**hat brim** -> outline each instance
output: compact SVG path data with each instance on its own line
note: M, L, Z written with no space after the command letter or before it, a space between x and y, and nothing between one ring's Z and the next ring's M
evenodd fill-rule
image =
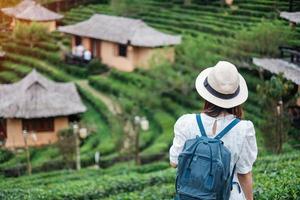
M211 67L202 71L198 76L196 80L195 85L197 91L201 97L210 102L220 107L225 108L231 108L242 104L247 100L248 96L248 90L246 82L244 78L239 74L239 78L240 82L239 87L240 85L240 91L238 95L233 98L229 99L222 99L215 96L208 91L204 85L204 82L208 75L212 69L212 67Z

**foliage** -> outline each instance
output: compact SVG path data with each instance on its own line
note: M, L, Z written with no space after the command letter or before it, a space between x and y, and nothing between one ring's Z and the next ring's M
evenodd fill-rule
M101 62L99 59L94 59L88 64L87 68L90 75L92 75L104 73L108 71L109 71L109 67Z
M266 145L267 148L274 152L280 153L282 150L282 145L289 129L289 125L287 112L285 108L286 108L288 104L290 99L294 99L290 94L293 88L293 84L285 79L284 79L283 75L274 76L268 81L267 81L262 85L258 85L258 88L257 88L261 98L260 104L264 107L263 111L267 120L264 122L263 127Z
M141 1L137 0L111 0L110 3L110 5L113 11L118 15L128 16L132 16L138 14L141 10L142 8L140 4L142 3Z
M162 130L160 134L155 140L151 146L147 148L143 151L143 154L152 154L159 153L167 151L172 141L173 135L173 123L174 119L169 115L167 113L159 112L157 111L155 114L154 119L160 123L161 127Z
M75 159L75 148L76 146L75 137L72 129L65 129L58 132L58 139L57 146L61 155L62 155L64 161L66 166L69 168L71 168L73 163Z
M141 146L144 150L152 149L151 153L155 154L161 149L168 149L162 141L160 146L157 137L168 143L171 139L172 130L166 126L165 120L157 120L155 113L159 111L172 118L169 123L171 128L173 120L184 112L193 112L198 111L202 104L194 89L194 81L198 73L206 67L212 66L219 60L229 60L239 66L244 66L245 58L251 58L256 52L246 52L233 46L237 39L233 36L242 29L249 30L261 23L262 18L268 20L278 16L274 9L287 10L287 2L279 1L275 4L261 0L250 2L236 1L237 9L229 9L220 6L218 2L213 2L208 5L204 6L202 1L194 1L190 6L181 6L181 1L153 0L147 0L134 3L129 2L131 8L138 7L137 12L132 11L129 15L142 19L151 26L167 33L183 35L183 43L176 50L176 64L163 64L158 68L151 70L138 70L132 73L112 72L105 74L97 84L91 83L94 87L120 103L123 107L123 112L128 113L134 109L146 114L153 129L142 135L143 139ZM21 49L12 48L9 52L8 59L3 65L5 70L10 72L2 76L0 81L8 81L12 76L14 81L23 76L33 66L55 80L66 81L74 80L73 75L85 79L86 75L78 75L82 70L75 70L76 66L65 66L58 60L58 54L51 56L58 52L61 44L68 44L62 35L55 33L45 41L37 42L33 48L28 48L29 42L17 40L12 41L4 33L0 33L0 41L13 46L15 42ZM100 100L82 88L81 95L91 104L90 109L94 111L86 118L88 122L102 126L103 129L98 129L83 145L81 149L84 166L93 164L95 150L100 150L101 155L105 154L105 163L111 162L112 158L116 158L120 142L123 138L122 119L112 114ZM256 84L261 83L257 76L246 69L243 74L249 86L249 99L245 105L246 118L252 120L255 125L258 139L261 139L261 125L266 121L265 114L261 112L262 106L256 104L261 97L256 92ZM79 6L65 13L63 23L72 24L87 19L95 13L116 15L117 11L107 4L99 3ZM34 159L40 164L49 160L55 160L61 157L57 154L50 154L42 148L36 151ZM24 158L17 156L0 165L12 166L24 162ZM133 199L142 191L129 193ZM288 26L286 21L279 26L285 30ZM298 44L300 40L294 39L291 43ZM171 183L162 186L162 188L169 188ZM120 192L119 198L126 197ZM144 197L151 199L150 193ZM152 186L144 190L151 191ZM143 13L139 10L141 3ZM295 35L299 35L297 31L293 31ZM263 146L259 145L261 153ZM243 57L242 62L237 58ZM121 160L114 159L115 163ZM164 148L154 148L158 146ZM166 155L166 150L162 153ZM157 191L157 187L152 190ZM57 182L57 178L53 183Z
M26 55L31 57L38 58L42 60L47 61L52 64L56 66L60 66L63 70L72 75L80 77L86 77L87 75L87 70L83 68L80 68L75 66L64 64L60 57L60 55L55 51L57 51L55 48L54 52L53 52L48 49L45 50L38 47L36 47L28 48L26 44L19 43L13 44L15 43L11 43L9 44L5 44L4 47L8 52L12 52L17 53L22 55ZM41 45L41 43L36 43L35 46L37 46Z
M31 25L21 23L17 23L14 29L13 34L14 38L18 40L28 41L29 42L31 47L32 47L37 43L46 40L49 36L49 34L46 27L37 23L34 22L30 24Z
M4 162L4 161L8 160L13 157L13 153L10 151L2 149L0 149L0 163Z
M168 163L158 163L137 167L133 167L126 163L107 169L93 170L95 169L84 169L80 171L61 171L42 173L31 176L26 176L18 178L0 179L0 198L4 200L33 199L37 200L42 199L131 199L171 199L176 191L174 186L175 182L176 170L168 168ZM280 198L295 200L300 196L300 174L298 173L300 165L299 154L298 150L290 153L277 156L272 155L261 157L257 160L253 169L254 179L254 191L255 199L261 200L274 199L282 199Z
M277 56L279 52L278 47L283 45L287 45L292 38L292 34L291 30L286 27L286 25L279 21L275 21L271 22L267 21L263 21L251 29L246 29L239 31L236 35L236 42L234 46L236 50L245 52L249 54L257 54L263 56Z

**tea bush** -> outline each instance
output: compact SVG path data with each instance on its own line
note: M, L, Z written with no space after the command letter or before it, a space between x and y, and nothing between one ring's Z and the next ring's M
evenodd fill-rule
M37 200L42 199L129 199L171 199L175 192L175 169L168 169L168 163L161 163L153 164L137 167L129 167L125 164L119 164L109 169L101 170L85 169L79 172L73 171L61 171L37 174L32 176L25 176L20 178L0 179L0 198L4 200L33 199ZM254 191L255 199L261 200L274 199L274 200L285 199L297 200L300 194L300 177L299 170L300 164L299 151L295 151L290 153L277 156L272 155L260 157L255 164L253 169L254 179Z

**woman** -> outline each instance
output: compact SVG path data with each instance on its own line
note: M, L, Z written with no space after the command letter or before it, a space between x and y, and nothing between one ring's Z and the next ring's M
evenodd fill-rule
M196 88L201 97L205 99L204 109L201 116L204 127L208 137L213 137L222 130L235 118L242 118L242 111L241 104L245 102L248 96L248 91L246 83L244 79L238 72L234 65L225 61L219 61L216 66L203 70L196 79ZM238 184L234 184L230 196L230 200L241 200L245 199L249 200L253 200L252 181L252 167L257 155L257 147L255 135L255 131L252 121L242 120L234 127L221 139L226 147L231 151L231 158L230 167L232 172L234 164L236 166L233 181ZM178 157L182 150L186 140L193 139L200 133L195 114L187 114L180 117L174 125L174 131L175 135L172 146L170 149L170 160L171 166L176 167L178 162Z

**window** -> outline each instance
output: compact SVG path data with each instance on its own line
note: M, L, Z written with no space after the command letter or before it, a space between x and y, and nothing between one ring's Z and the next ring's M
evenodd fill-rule
M23 130L27 130L29 132L33 132L31 131L38 132L53 132L54 130L54 118L41 118L39 119L23 119L22 122L22 126Z
M81 37L77 36L75 36L75 46L78 46L82 44L82 40Z
M123 57L127 57L127 45L125 45L119 44L118 55Z

